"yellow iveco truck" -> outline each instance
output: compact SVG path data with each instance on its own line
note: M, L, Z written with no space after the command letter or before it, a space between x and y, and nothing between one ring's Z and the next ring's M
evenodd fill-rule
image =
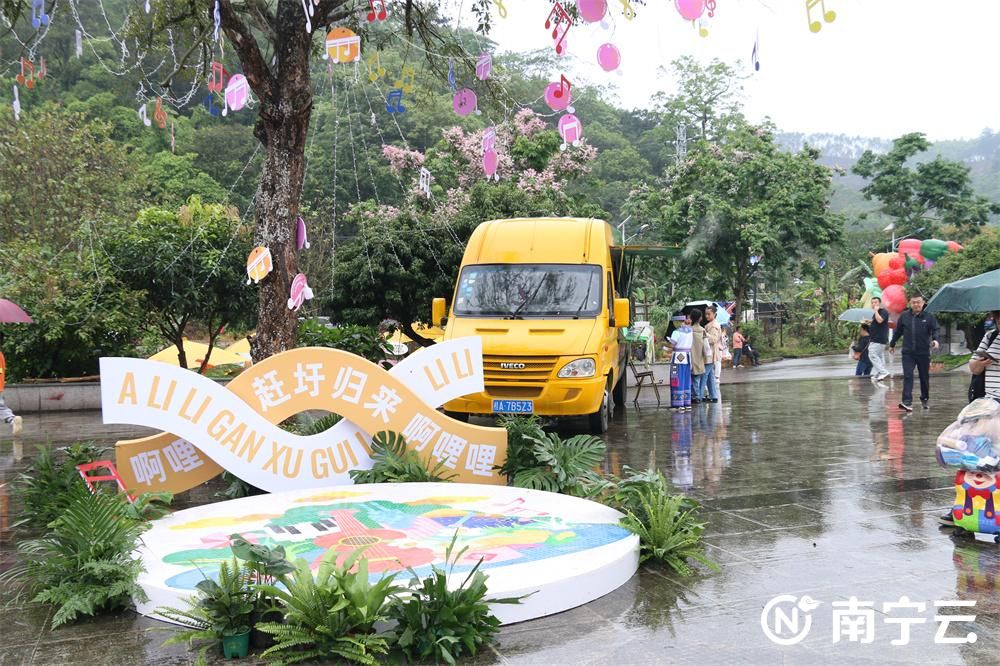
M444 408L453 416L508 414L534 414L543 417L588 416L591 433L606 432L614 403L624 403L626 351L619 339L619 329L629 326L629 299L617 297L612 228L603 220L570 218L500 219L482 223L472 234L465 251L444 333L444 340L474 335L482 338L486 391L450 401ZM435 298L432 309L433 325L442 325L446 314L445 298Z

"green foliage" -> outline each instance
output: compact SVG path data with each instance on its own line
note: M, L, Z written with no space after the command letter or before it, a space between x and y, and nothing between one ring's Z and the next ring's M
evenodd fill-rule
M370 326L350 325L331 327L316 319L306 319L299 323L298 336L298 347L326 347L340 349L359 356L376 363L386 357L386 352L383 339L376 329Z
M222 204L227 203L227 193L213 178L194 165L198 156L194 154L176 155L166 151L161 151L142 163L137 173L143 201L148 205L171 209L182 207L193 196L197 196L202 201Z
M539 466L520 469L514 473L513 486L567 494L577 496L586 496L602 485L602 478L595 468L605 460L606 443L594 435L577 435L565 440L555 433L540 432L525 437L533 442L532 452Z
M913 234L919 227L925 229L923 237L932 237L941 226L964 227L982 226L987 223L991 214L1000 213L999 205L974 192L970 177L970 169L962 163L946 159L939 155L933 159L910 166L916 157L932 146L922 133L909 133L895 139L891 150L884 155L866 151L853 168L853 172L869 180L862 191L866 199L877 199L881 204L881 212L895 220L897 235Z
M283 580L285 576L294 572L294 567L286 558L284 546L269 546L262 544L251 544L238 534L230 535L232 552L235 557L246 562L248 568L254 575L254 582L264 584L273 584L279 580Z
M712 568L716 566L702 553L702 533L705 526L696 520L695 511L690 499L682 495L671 495L667 490L666 483L661 474L659 479L652 478L636 482L619 492L625 517L621 521L622 526L640 537L641 549L640 561L654 560L666 565L682 575L689 575L692 571L687 560L692 559Z
M505 415L498 418L498 424L507 430L507 458L499 468L500 473L507 477L508 481L512 481L519 471L542 466L534 453L536 439L543 434L538 416Z
M225 488L215 493L215 497L227 500L262 494L265 492L253 486L228 471L223 471L222 478L227 484Z
M971 277L1000 268L1000 231L993 228L985 228L969 242L965 243L965 249L957 253L950 252L939 259L931 269L918 272L911 279L908 288L919 292L929 299L945 284L958 280ZM936 315L942 323L954 322L965 334L966 343L970 351L977 347L983 335L983 321L985 313L940 313Z
M277 643L260 655L268 663L287 664L310 660L342 659L350 662L374 665L377 657L389 651L385 638L374 633L374 624L385 619L387 598L403 589L394 584L394 575L384 576L374 583L369 580L368 565L361 548L348 556L332 550L325 554L314 576L308 561L296 559L294 572L285 579L283 586L264 585L261 589L268 595L277 600L284 614L284 623L266 622L257 625L258 629L275 637ZM344 557L338 565L337 557Z
M140 294L126 288L114 278L107 257L91 249L90 228L80 231L69 246L5 238L0 244L0 264L11 268L0 273L0 294L22 306L34 319L35 325L0 325L4 337L3 348L8 364L8 382L14 382L26 377L44 378L93 375L98 373L98 359L102 356L130 355L144 325L142 318L138 317Z
M126 512L131 519L140 522L144 522L162 518L170 513L170 505L173 499L173 494L165 491L144 493L137 496L133 502L127 505Z
M210 646L221 647L222 638L248 633L251 628L251 615L254 610L253 572L250 566L243 566L235 558L230 562L220 562L217 579L205 578L196 585L198 591L196 595L187 599L188 608L159 607L155 614L187 628L176 633L165 641L164 645L186 643L190 646L196 641L208 641L201 649L202 657Z
M480 569L483 560L478 561L458 587L448 586L448 579L469 547L454 552L457 532L446 550L445 569L433 564L431 574L421 580L413 568L408 568L411 575L409 595L394 601L389 607L388 618L397 622L393 632L394 643L412 663L444 662L454 665L464 653L475 655L480 648L490 643L500 627L500 622L491 612L489 603L518 604L523 597L487 600L487 576Z
M381 431L374 436L371 446L372 468L367 470L352 470L348 473L355 484L376 483L427 482L439 482L450 481L457 475L445 466L443 459L428 469L427 462L419 452L407 448L406 440L401 434L391 431Z
M135 223L121 226L107 243L117 278L129 288L144 294L142 304L151 322L166 340L177 346L181 357L185 359L182 347L185 328L196 321L207 328L210 346L228 325L251 325L256 301L256 293L242 284L245 273L245 259L251 249L251 238L242 224L237 211L218 204L204 204L195 196L176 212L155 208L143 209Z
M706 286L718 294L731 293L735 296L737 320L752 280L766 268L779 272L805 253L838 241L842 222L827 212L831 175L830 169L817 163L818 152L809 148L795 155L779 150L770 128L737 123L718 143L699 142L690 148L686 159L666 170L662 188L645 188L632 198L625 210L638 219L651 220L664 242L685 246L682 261L678 262L677 274L686 274L692 288L702 293ZM753 265L750 256L763 256L763 260Z
M74 497L73 491L85 487L76 466L102 458L108 450L89 443L78 443L54 450L47 446L39 448L35 460L24 472L20 473L13 484L14 494L22 508L16 524L42 530L62 515L68 502Z
M82 483L68 489L60 516L51 523L51 531L43 537L22 541L18 546L20 563L0 576L0 583L11 582L22 585L31 596L31 602L48 603L57 606L51 622L54 629L82 616L92 616L102 611L127 607L133 598L146 600L145 594L136 581L143 564L131 556L148 524L132 519L127 498L121 493L98 492L91 494Z

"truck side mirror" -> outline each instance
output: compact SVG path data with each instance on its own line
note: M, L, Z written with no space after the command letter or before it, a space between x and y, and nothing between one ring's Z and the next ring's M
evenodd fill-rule
M617 327L621 328L630 326L631 322L630 317L630 304L628 298L614 298L614 305L613 320L609 323L613 327Z
M446 318L446 302L444 298L434 298L432 302L432 313L431 322L432 326L443 327L445 316Z

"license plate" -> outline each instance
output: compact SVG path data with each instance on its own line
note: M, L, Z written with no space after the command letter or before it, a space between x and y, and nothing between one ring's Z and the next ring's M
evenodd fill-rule
M523 414L529 414L533 413L533 401L529 400L495 400L492 401L492 408L494 413Z

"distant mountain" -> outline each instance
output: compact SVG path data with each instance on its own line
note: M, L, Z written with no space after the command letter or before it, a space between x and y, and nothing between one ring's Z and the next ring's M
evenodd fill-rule
M861 214L868 214L868 219L857 223L864 227L882 226L886 221L877 214L872 215L877 208L877 203L864 200L860 192L865 183L864 179L850 173L851 168L866 150L885 153L891 148L892 140L879 138L820 133L814 134L792 133L779 133L776 137L777 143L788 151L797 151L807 144L821 150L820 162L831 167L843 169L845 173L834 177L834 192L831 203L832 210L846 215L850 224L858 219ZM939 155L947 159L964 163L970 170L973 184L978 192L994 201L1000 201L1000 134L987 129L977 139L940 141L933 145L927 154L920 156L920 161L932 160Z

